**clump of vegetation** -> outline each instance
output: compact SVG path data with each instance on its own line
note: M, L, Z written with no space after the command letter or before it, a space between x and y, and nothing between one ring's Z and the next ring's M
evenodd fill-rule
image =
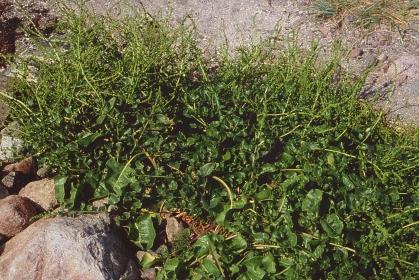
M408 21L415 16L415 13L419 7L419 2L415 0L337 0L314 0L313 5L316 12L321 16L327 18L336 18L340 20L347 17L351 17L356 25L363 27L369 27L374 24L385 23L397 26L405 26Z
M19 59L21 75L13 83L12 117L20 123L23 137L30 152L60 172L56 179L57 198L64 207L75 210L91 210L90 202L106 196L119 223L126 229L132 241L143 250L157 249L156 230L158 215L151 214L164 202L166 210L175 208L219 225L230 233L228 237L212 233L201 236L191 245L166 257L158 279L415 279L417 275L418 231L418 129L397 131L388 126L384 115L357 98L364 81L351 79L339 70L339 60L334 58L319 65L315 48L309 52L300 50L291 43L281 47L265 44L237 50L233 58L226 53L210 58L203 56L194 41L193 31L184 24L179 27L171 27L163 21L145 16L120 20L93 17L82 11L77 15L70 13L63 17L57 29L58 35L47 39L38 37L40 55Z

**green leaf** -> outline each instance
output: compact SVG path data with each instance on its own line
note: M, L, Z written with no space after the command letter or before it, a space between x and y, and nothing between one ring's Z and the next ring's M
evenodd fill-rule
M206 177L210 175L213 171L215 168L216 164L214 163L208 163L204 165L198 170L198 175L202 177Z
M164 265L164 269L167 271L176 271L178 268L180 264L180 262L178 258L171 258L166 261Z
M263 257L259 256L255 256L248 259L243 262L243 264L246 268L246 272L244 273L245 279L254 280L259 280L263 279L266 274L265 268L263 262Z
M342 233L344 226L343 222L341 221L337 215L333 213L333 214L328 215L326 219L321 221L321 225L329 237L333 238L337 237Z
M194 244L194 248L195 256L197 258L203 257L201 256L208 255L209 253L209 236L207 235L203 235L205 236L201 236Z
M214 276L217 277L221 276L220 272L216 265L211 261L208 259L204 259L202 263L202 265L204 268L209 274Z
M238 253L240 253L244 251L247 247L247 241L240 235L238 235L232 239L230 244L230 248L233 252Z
M86 132L79 135L79 139L77 141L78 144L83 147L86 147L93 143L100 135L101 134L97 132L95 133L90 132Z
M309 213L316 214L318 213L320 204L322 199L322 195L323 195L322 191L318 189L312 189L314 190L310 190L303 201L302 206L302 210Z
M151 267L157 262L157 258L149 253L147 251L143 256L141 260L140 261L140 265L142 269L146 269Z
M131 184L135 184L137 181L135 177L135 172L130 166L132 159L127 162L124 166L120 165L113 157L107 161L106 166L110 169L111 173L106 179L106 182L109 188L115 192L118 196L122 196L126 187Z
M264 265L265 269L268 273L275 273L276 271L275 259L274 258L272 254L269 254L262 258L262 264Z
M136 221L135 226L138 231L138 238L136 242L138 246L140 246L142 249L149 250L151 249L154 243L154 241L156 237L156 231L155 231L153 222L151 216L147 215L143 215Z
M55 188L55 195L58 203L63 204L65 200L65 185L68 179L68 177L66 176L57 176L54 178Z

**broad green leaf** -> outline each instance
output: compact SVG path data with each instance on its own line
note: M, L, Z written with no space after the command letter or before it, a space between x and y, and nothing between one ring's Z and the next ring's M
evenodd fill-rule
M143 256L141 260L140 261L140 265L142 269L146 269L151 267L156 263L157 259L156 257L147 252L146 252Z
M335 213L328 215L327 218L322 220L321 223L322 227L326 232L328 236L332 238L337 237L342 233L344 227L343 223Z
M263 257L259 256L255 256L248 259L243 262L243 264L246 268L246 272L244 273L245 279L254 280L259 280L263 279L266 274L265 268L263 262Z
M256 194L256 198L258 201L262 201L267 199L271 199L272 197L272 191L270 189L266 189L261 191Z
M131 159L124 165L120 165L113 157L107 161L106 166L110 169L112 173L107 178L107 184L117 195L122 196L125 189L128 185L136 183L135 174L134 170L130 167Z
M65 200L65 185L68 179L68 177L66 176L57 176L54 178L55 188L55 195L58 203L63 204Z
M136 243L143 249L148 250L152 248L156 235L156 231L155 231L153 222L151 216L146 215L139 217L139 218L135 224L136 229L137 227L138 233L138 238Z
M79 138L77 141L78 144L83 147L86 147L93 143L100 135L101 134L97 132L97 133L86 132L79 136Z
M302 203L302 210L309 213L317 214L319 210L320 202L321 204L322 196L323 194L321 190L317 189L312 189L314 190L310 190L304 199Z
M164 269L167 271L176 271L178 268L180 264L180 262L178 258L171 258L166 261L164 265Z
M207 163L200 168L198 172L198 175L202 177L206 177L210 175L213 171L215 168L216 164L214 163Z
M214 276L217 277L221 276L221 274L219 270L215 264L211 261L208 259L204 259L202 263L202 265L204 268L209 274Z
M71 209L75 206L78 201L79 198L82 193L84 188L81 184L73 183L72 182L70 189L70 195L66 202L67 207Z
M276 271L275 259L274 258L272 254L269 254L262 258L262 264L264 265L265 269L268 273L275 273Z
M194 244L194 248L195 256L197 258L203 257L201 256L208 255L209 253L209 236L207 235L203 235L205 236L201 236Z
M247 241L240 235L239 235L235 237L229 242L231 242L230 245L231 250L235 252L236 253L240 253L244 251L247 247Z

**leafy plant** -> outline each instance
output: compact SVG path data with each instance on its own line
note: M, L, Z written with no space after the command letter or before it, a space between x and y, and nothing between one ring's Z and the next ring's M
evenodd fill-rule
M41 55L19 59L21 76L14 81L11 93L18 102L12 103L12 116L22 126L22 135L30 152L39 155L42 162L57 169L60 174L56 179L57 198L63 205L76 210L90 210L90 201L106 197L119 224L125 228L132 241L144 250L157 248L159 217L152 213L164 204L167 209L175 208L216 223L233 234L228 238L215 234L200 235L195 243L163 258L159 279L401 279L416 279L418 202L418 129L395 130L387 124L385 116L357 97L364 81L353 79L340 71L338 57L319 63L316 48L302 52L290 41L287 46L263 44L239 49L233 58L224 52L211 58L203 56L194 41L193 32L186 23L172 28L165 21L144 16L117 20L94 18L82 9L79 14L68 13L61 21L58 34L51 38L35 37ZM35 69L36 79L25 79Z

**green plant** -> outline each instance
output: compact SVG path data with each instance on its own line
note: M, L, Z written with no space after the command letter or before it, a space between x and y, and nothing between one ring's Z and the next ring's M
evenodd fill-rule
M338 58L319 64L315 47L309 52L301 51L291 43L285 46L263 44L238 50L234 58L224 52L212 59L204 57L194 43L193 30L188 29L186 23L178 27L171 27L163 21L145 16L120 20L93 17L83 10L77 15L68 12L57 28L60 35L48 39L35 36L41 54L27 59L19 58L21 76L14 81L11 92L17 102L11 102L13 119L19 121L27 148L44 163L57 169L60 175L56 179L57 199L67 208L89 211L91 200L107 197L118 223L126 229L132 241L144 250L157 249L158 215L152 214L164 202L166 209L176 208L218 224L233 234L229 239L215 234L200 236L194 244L166 257L158 279L402 279L416 279L418 206L418 129L396 131L387 124L384 116L356 97L364 81L350 78L340 71ZM36 69L35 79L26 79Z

